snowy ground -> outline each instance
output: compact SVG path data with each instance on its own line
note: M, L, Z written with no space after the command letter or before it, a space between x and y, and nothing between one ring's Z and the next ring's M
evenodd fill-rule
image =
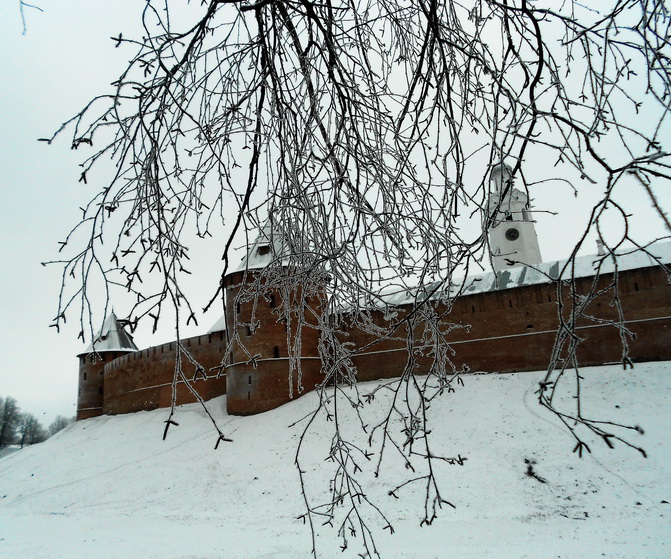
M671 558L671 363L650 363L625 372L615 366L585 369L588 395L586 414L641 425L646 435L631 432L631 440L647 449L648 459L620 444L613 450L594 440L591 453L581 458L571 452L575 443L554 417L536 405L534 391L540 374L471 375L457 392L443 395L431 408L432 436L437 453L468 458L464 465L439 465L438 476L445 496L456 508L445 507L431 527L420 527L423 486L417 485L400 490L398 501L387 494L409 472L390 454L377 479L364 469L366 495L383 510L396 531L393 535L370 513L380 555L393 558L513 559L530 558ZM298 517L304 513L294 456L301 425L288 427L314 409L316 394L309 394L270 413L244 418L225 415L223 397L209 404L224 433L235 441L213 448L217 438L203 411L194 405L180 408L166 440L162 440L166 410L80 421L46 442L0 459L0 556L16 558L208 558L310 558L311 533ZM332 463L323 461L328 452L328 435L320 437L309 435L302 457L311 503L325 501ZM348 550L341 554L334 528L319 526L316 544L319 557L359 557L358 539L350 538ZM534 471L546 484L526 474L528 461L535 461ZM378 412L383 399L377 398L365 414ZM331 424L321 421L317 428L327 434Z

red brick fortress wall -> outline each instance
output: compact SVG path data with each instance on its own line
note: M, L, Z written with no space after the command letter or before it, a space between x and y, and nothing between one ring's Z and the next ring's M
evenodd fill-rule
M456 333L452 346L460 363L465 363L475 370L508 372L515 371L541 370L547 368L560 324L556 285L535 285L491 293L485 298L467 297L460 301L462 315L481 313L483 319L472 317L471 336ZM620 272L618 276L620 302L624 319L624 325L635 337L626 336L632 361L671 360L671 287L663 271L657 267ZM622 361L623 350L620 330L612 324L619 322L617 307L613 302L613 290L606 290L586 307L585 314L593 318L581 317L576 320L576 333L582 340L578 345L577 356L580 365L589 366ZM569 321L572 308L568 286L562 286L563 318ZM594 278L580 278L576 280L577 295L585 295L589 290ZM604 289L614 281L610 273L599 278L597 290ZM502 318L491 317L492 310ZM560 356L566 356L566 346Z
M446 337L454 354L449 357L457 370L465 366L474 371L504 372L542 370L547 368L560 324L556 284L540 284L459 297L444 321L469 327L452 329ZM626 326L634 335L635 340L627 337L632 361L671 360L671 286L660 268L644 268L621 272L618 276L620 300ZM608 290L594 300L585 311L595 319L577 319L577 334L582 340L577 349L578 362L585 366L616 362L622 359L622 343L619 329L609 323L618 321L617 309L613 302L613 291ZM360 380L398 377L403 372L407 359L405 332L402 326L396 339L381 340L352 358ZM371 335L356 329L348 332L346 339L359 348L375 340ZM418 354L415 373L427 373L431 358ZM388 328L391 321L380 311L372 311L373 322L383 328ZM590 289L593 278L576 279L576 292L583 295ZM569 320L571 307L569 287L563 285L564 317ZM613 282L611 274L599 278L598 290ZM418 326L415 338L422 336ZM439 305L438 312L446 310Z
M176 343L171 342L126 355L108 363L104 369L104 400L102 404L103 413L108 414L128 413L171 406L173 399L173 383L175 375ZM226 376L220 367L225 349L225 333L221 331L181 340L183 347L202 368L197 368L186 356L182 354L182 368L186 379L178 378L175 384L175 404L180 405L197 401L189 386L198 393L204 401L226 393Z
M79 356L80 365L79 372L78 395L76 420L81 420L102 415L103 411L104 389L104 369L105 365L113 360L126 354L128 352L120 351L112 351L87 354L83 354Z
M120 352L81 356L77 419L166 407L173 403L173 384L176 404L196 402L189 385L205 400L227 393L227 407L230 414L253 414L273 409L312 389L324 380L319 352L320 331L318 318L325 308L325 294L306 296L299 289L290 293L293 305L298 301L306 309L299 350L292 345L297 341L296 316L285 319L279 290L266 290L251 297L237 297L241 289L249 289L254 272L236 272L225 279L227 324L236 331L228 333L233 341L224 372L221 367L228 341L223 331L182 340L185 350L202 366L200 370L183 356L184 377L174 382L176 346L175 342L124 355ZM547 369L560 325L556 284L548 283L466 295L456 299L449 313L443 303L436 306L436 313L445 313L444 322L458 325L445 334L451 350L449 358L456 371L465 366L474 371L506 372ZM671 286L663 270L651 267L620 272L617 277L620 302L624 315L624 325L636 338L629 340L632 361L671 360ZM618 321L617 307L613 303L613 290L606 290L584 310L591 318L578 318L576 333L582 340L577 351L579 362L584 366L618 362L622 357L621 331L611 323ZM405 324L392 337L381 339L358 328L351 321L350 328L344 327L341 342L352 342L358 350L351 358L360 381L399 377L408 360ZM429 350L420 347L424 326L419 322L413 330L415 374L427 374L433 360ZM370 320L382 329L408 315L412 308L405 306L392 318L380 310L370 310ZM569 320L572 304L570 285L561 285L564 319ZM578 296L589 291L594 278L579 278L574 285ZM596 289L604 289L613 282L613 275L601 276Z
M286 303L291 306L304 305L304 319L300 335L300 347L289 350L289 345L296 343L298 321L295 313L291 313L288 321L284 313L282 295L279 290L264 290L256 295L252 291L255 272L240 271L227 276L225 280L226 294L226 315L229 328L234 328L238 339L232 341L231 361L227 367L227 408L229 413L243 415L258 413L275 408L306 392L314 389L316 384L323 381L318 348L320 333L316 323L324 301L324 295L305 296L301 290L292 290L288 295L292 300ZM242 288L248 291L239 297Z

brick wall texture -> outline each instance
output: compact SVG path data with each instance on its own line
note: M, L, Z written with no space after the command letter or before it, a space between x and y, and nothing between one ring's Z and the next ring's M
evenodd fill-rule
M124 355L106 355L104 362L85 355L80 365L78 420L104 414L126 413L170 406L174 397L177 404L195 402L194 390L205 400L227 393L227 408L230 414L252 414L270 410L301 395L325 380L318 352L319 336L316 319L325 307L324 297L292 292L289 297L303 305L305 322L300 333L300 352L296 348L298 320L281 312L280 292L266 290L254 299L236 297L247 284L241 271L226 277L227 323L235 326L235 332L229 332L231 350L222 369L227 333L217 332L183 340L182 346L201 367L196 367L187 357L182 358L183 375L175 377L175 342ZM463 296L456 300L451 309L438 304L434 312L443 315L450 349L449 360L454 370L515 372L546 369L558 335L562 335L556 284L543 284ZM621 272L618 276L620 304L630 334L625 334L633 361L671 360L671 287L663 271L655 267ZM407 324L408 307L392 318L377 310L369 312L372 322L384 329L401 320L397 335L381 340L359 329L350 316L339 340L352 343L361 350L351 357L360 381L399 377L408 368ZM622 331L612 324L620 319L612 290L606 290L584 310L588 316L576 319L578 337L582 339L577 348L579 363L584 366L618 362L622 357ZM412 328L413 346L411 369L417 374L427 373L433 361L431 338L423 321L417 317ZM572 320L569 285L561 288L563 320ZM576 279L576 294L588 293L594 278ZM606 288L613 280L613 275L600 276L597 289Z

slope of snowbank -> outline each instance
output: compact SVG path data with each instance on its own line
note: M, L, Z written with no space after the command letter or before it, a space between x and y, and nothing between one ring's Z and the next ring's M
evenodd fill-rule
M620 444L613 450L593 440L592 453L578 459L571 436L552 415L537 406L534 394L540 374L469 375L455 393L444 394L433 403L429 417L436 454L467 457L462 466L439 463L437 473L444 497L457 507L444 507L431 527L420 527L424 486L416 483L398 491L399 500L387 494L410 473L391 452L383 462L383 473L377 478L364 466L364 490L373 503L381 507L396 533L383 530L384 522L365 507L382 557L405 558L621 558L659 558L671 556L671 406L671 363L649 363L626 372L615 366L585 369L586 415L643 426L645 436L633 431L626 436L647 451L648 459ZM311 533L299 518L305 512L294 457L303 422L289 427L314 409L318 396L313 392L272 412L245 418L225 415L223 397L208 404L224 434L234 440L214 448L217 437L204 412L196 405L180 407L166 440L162 440L166 410L97 418L76 423L53 438L0 460L0 556L19 558L281 558L310 557ZM327 500L332 463L327 460L333 423L319 418L301 453L309 501L314 505ZM348 550L341 554L335 528L318 526L318 557L359 557L358 539L350 537ZM377 398L363 410L365 422L381 412L384 398ZM352 428L352 436L363 446L367 439ZM374 383L359 387L361 392L373 389ZM528 461L537 477L527 476Z

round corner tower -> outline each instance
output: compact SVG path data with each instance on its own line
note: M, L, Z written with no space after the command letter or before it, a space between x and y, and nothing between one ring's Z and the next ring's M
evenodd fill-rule
M492 187L487 210L492 219L488 232L489 236L492 264L495 272L499 272L513 267L538 264L542 262L538 240L527 194L519 189L514 188L511 168L503 162L492 168L490 178Z
M225 277L227 337L231 348L226 371L227 387L227 408L229 413L243 415L258 413L273 409L315 388L323 379L321 359L319 355L320 321L325 308L326 296L323 283L317 282L309 274L290 263L290 243L273 228L272 220L268 220L251 246L238 269ZM307 278L303 284L301 278ZM272 276L272 287L269 280Z
M131 335L127 333L113 311L106 319L100 332L86 350L78 355L79 363L79 374L77 408L76 420L81 420L102 415L103 411L104 391L104 370L105 364L121 356L138 351Z

